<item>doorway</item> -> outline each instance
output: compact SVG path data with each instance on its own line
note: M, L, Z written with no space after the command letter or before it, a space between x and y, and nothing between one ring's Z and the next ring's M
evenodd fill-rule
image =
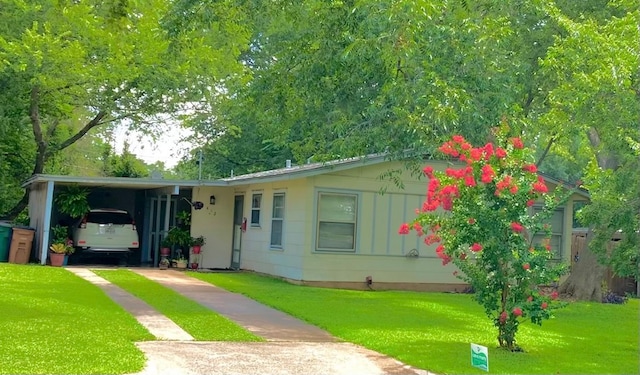
M243 230L243 209L244 195L236 195L234 199L233 233L232 247L231 268L236 270L240 270L240 264L241 242Z

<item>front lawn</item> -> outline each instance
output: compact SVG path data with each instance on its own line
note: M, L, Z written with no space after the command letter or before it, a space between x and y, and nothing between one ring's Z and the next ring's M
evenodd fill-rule
M174 291L129 270L93 270L93 272L125 290L146 302L174 322L197 340L212 341L264 341L256 336L237 324L209 309L181 295Z
M543 322L542 327L527 323L521 324L517 340L526 353L511 353L497 348L497 332L480 307L470 295L389 291L356 291L316 288L293 285L279 280L246 273L235 274L209 273L189 273L194 277L234 292L238 292L314 324L345 340L394 357L410 365L442 374L486 373L470 366L470 342L489 347L490 374L625 374L638 373L639 365L638 311L640 302L635 298L624 305L611 305L588 303L574 303L556 312L556 318Z
M110 374L133 373L141 370L145 363L144 355L133 342L150 340L154 337L130 315L108 297L96 286L61 268L45 267L33 265L19 265L0 263L0 374Z

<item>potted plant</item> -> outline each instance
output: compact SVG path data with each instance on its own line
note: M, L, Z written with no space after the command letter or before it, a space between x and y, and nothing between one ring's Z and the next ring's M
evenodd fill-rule
M178 250L177 253L177 258L176 258L172 261L175 262L175 267L179 269L186 269L187 267L188 260L183 255L181 250Z
M169 260L165 257L164 257L160 260L159 264L159 268L165 270L168 268L169 264Z
M88 198L90 191L86 188L75 185L71 185L58 193L54 200L60 212L68 215L72 218L79 218L91 209L88 202Z
M67 248L66 243L55 243L50 246L50 254L49 254L51 266L58 267L63 266L64 258L66 254Z
M199 261L200 253L195 253L191 255L191 259L190 268L193 270L197 270L199 267Z
M200 254L201 250L201 248L206 242L204 237L202 236L198 236L200 237L192 237L191 239L192 253L195 254Z
M73 241L68 236L68 227L58 225L51 228L52 245L50 247L51 266L60 266L67 265L68 256L74 253L75 249L73 246Z
M63 262L63 266L65 266L68 264L68 260L69 256L73 254L75 252L75 248L73 245L73 240L71 239L67 239L67 245L65 254Z
M160 243L160 256L162 256L166 257L170 255L171 249L171 248L173 244L167 235Z
M172 227L167 233L166 238L172 246L176 245L182 249L188 249L191 244L191 236L189 231L185 229L178 227Z

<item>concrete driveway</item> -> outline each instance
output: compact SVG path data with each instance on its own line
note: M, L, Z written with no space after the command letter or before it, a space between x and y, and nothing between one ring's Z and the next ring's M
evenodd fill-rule
M431 375L432 373L406 365L392 358L350 343L341 342L325 331L241 295L229 292L176 271L152 269L133 269L131 270L174 290L234 321L253 333L264 338L267 342L197 342L177 325L144 302L96 275L87 268L69 266L68 270L99 286L116 302L128 311L160 341L141 342L136 344L145 354L148 360L144 371L133 375L243 375L247 374L284 375L381 375L386 374L409 375Z

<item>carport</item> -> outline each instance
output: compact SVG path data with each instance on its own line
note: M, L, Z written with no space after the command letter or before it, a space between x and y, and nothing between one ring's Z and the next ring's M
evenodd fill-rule
M140 247L140 264L157 266L158 258L159 244L163 236L175 222L178 210L190 210L192 190L196 186L200 185L202 181L184 180L149 179L117 177L87 177L48 175L35 175L24 183L23 187L29 189L29 206L30 226L36 230L32 247L32 255L42 264L46 264L47 259L51 226L59 224L60 216L56 208L54 197L60 190L74 185L90 189L89 203L92 208L112 207L129 211L134 218L138 227Z

